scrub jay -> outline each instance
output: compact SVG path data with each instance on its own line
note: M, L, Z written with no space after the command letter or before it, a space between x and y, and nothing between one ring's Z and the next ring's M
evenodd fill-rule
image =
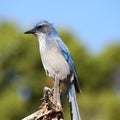
M30 30L25 32L25 34L34 34L38 39L40 52L42 61L46 74L54 80L54 92L53 96L56 100L56 104L58 105L59 103L58 99L59 89L60 82L64 83L67 89L67 93L70 106L71 116L72 120L80 120L80 117L78 105L77 103L75 89L79 94L80 90L78 80L76 72L76 69L73 61L69 51L67 47L63 42L59 36L56 30L53 26L52 24L45 20L43 20L36 24L33 29Z

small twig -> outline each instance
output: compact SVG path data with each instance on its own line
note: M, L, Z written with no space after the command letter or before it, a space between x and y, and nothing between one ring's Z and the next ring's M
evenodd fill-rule
M35 120L37 116L37 113L36 112L28 116L21 120Z
M49 111L41 115L40 116L39 114L35 120L37 120L42 117L45 116L46 116L51 113L52 113L52 110Z

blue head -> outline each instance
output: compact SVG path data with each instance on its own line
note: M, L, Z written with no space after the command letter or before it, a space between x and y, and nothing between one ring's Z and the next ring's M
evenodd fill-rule
M42 35L40 34L45 35L51 35L55 34L53 35L57 34L57 33L55 29L52 24L45 20L42 20L34 26L33 29L26 31L25 34L33 34L37 36Z

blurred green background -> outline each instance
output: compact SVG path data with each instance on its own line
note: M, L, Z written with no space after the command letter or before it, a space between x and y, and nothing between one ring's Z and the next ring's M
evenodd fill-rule
M24 35L22 30L17 26L13 23L5 22L1 22L0 25L0 115L0 120L18 120L28 115L37 109L42 101L41 99L43 94L43 90L44 86L52 87L53 84L50 78L46 77L41 61L39 53L38 42L34 36L30 35ZM83 120L120 120L120 44L108 45L100 54L94 55L89 53L86 49L80 42L81 40L77 38L69 31L60 29L59 33L61 37L70 49L72 55L76 65L77 70L82 93L77 95L81 116ZM69 111L68 104L66 96L66 93L63 89L62 100L63 108L65 120L69 120Z
M82 0L71 1L65 0L58 1L52 0L52 2L47 0L36 0L32 1L28 0L21 0L16 2L13 0L8 1L6 0L1 0L0 3L0 120L19 120L32 113L37 110L42 102L43 93L43 89L45 86L52 87L53 83L51 79L45 75L45 73L41 61L37 39L31 35L26 35L22 34L27 30L30 29L32 25L42 19L45 19L49 21L54 23L58 31L60 36L69 48L76 66L77 71L79 79L81 90L81 94L77 94L77 98L79 106L81 116L82 120L120 120L120 21L120 13L119 15L120 7L120 0L103 0L105 1L88 0L80 1ZM66 95L66 91L62 87L62 102L65 120L70 120L69 109L68 103Z

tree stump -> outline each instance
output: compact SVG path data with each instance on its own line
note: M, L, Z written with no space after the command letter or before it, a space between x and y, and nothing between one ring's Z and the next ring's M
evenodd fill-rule
M64 120L63 116L62 105L60 106L59 107L54 104L53 93L53 89L51 89L47 87L45 87L44 90L43 102L39 108L39 110L28 116L22 119L23 120ZM61 92L58 93L61 94Z

